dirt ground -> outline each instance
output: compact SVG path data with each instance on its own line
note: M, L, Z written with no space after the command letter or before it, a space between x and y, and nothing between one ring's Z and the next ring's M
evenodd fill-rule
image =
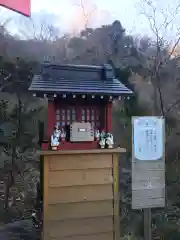
M34 226L32 221L30 217L31 213L31 206L23 206L23 204L20 204L20 206L12 206L8 212L5 212L3 205L3 201L0 201L0 240L39 240L39 237Z
M35 240L39 239L36 233L35 227L33 226L33 222L30 219L26 220L16 221L12 223L6 224L5 225L0 227L0 239L3 240Z

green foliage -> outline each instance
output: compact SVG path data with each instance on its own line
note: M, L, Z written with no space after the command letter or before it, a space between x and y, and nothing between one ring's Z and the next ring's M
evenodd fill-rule
M22 163L22 161L26 161L30 160L31 157L27 155L26 151L28 151L28 149L33 149L38 147L37 144L37 131L38 133L37 126L37 119L38 115L42 109L42 107L38 107L37 109L33 109L29 108L29 102L23 103L19 100L17 98L17 102L11 102L14 106L9 114L6 114L6 124L2 125L2 129L4 133L4 137L0 137L0 143L4 148L4 153L5 151L7 157L6 161L12 161L12 149L15 148L16 150L13 157L15 162L14 164L19 166L18 168L19 170Z
M0 127L1 131L0 138L0 172L3 173L1 180L4 175L6 190L5 192L4 205L6 209L10 198L15 185L18 190L19 194L16 194L15 198L19 198L21 196L25 196L24 192L31 188L31 192L35 190L35 184L32 191L32 186L37 181L38 175L37 173L35 178L32 173L38 172L33 170L37 164L38 159L35 152L38 147L38 120L40 112L44 108L41 101L30 96L26 98L24 93L27 92L27 88L37 63L31 62L27 62L21 59L15 59L15 61L1 58L0 61L2 72L10 77L6 78L4 74L0 76L5 79L1 83L1 88L4 92L7 91L7 93L0 93ZM12 178L6 178L10 174ZM20 180L21 184L16 185Z
M31 61L29 61L29 62L19 58L13 59L7 59L4 57L0 57L0 90L7 91L14 90L14 92L19 93L23 91L27 91L27 89L29 85L32 78L34 72L37 68L38 66L37 62Z
M126 99L120 100L119 106L114 110L113 119L114 117L114 124L117 128L116 132L118 132L121 138L120 147L124 147L128 150L124 156L121 156L120 163L121 168L120 169L120 198L121 204L120 202L121 210L121 234L125 237L121 239L141 239L142 233L143 220L141 211L133 211L131 207L131 144L132 140L131 131L132 131L131 126L131 120L132 116L140 116L144 114L143 108L141 108L137 98L137 94L134 88L133 84L131 84L129 80L131 72L128 68L121 69L119 68L115 68L116 77L122 81L122 83L132 90L134 93L130 99Z
M1 100L0 103L0 124L2 124L5 120L6 122L7 116L7 112L8 102L5 100Z
M141 211L133 211L131 208L131 116L139 116L148 115L148 112L138 100L138 95L134 88L133 84L129 80L131 72L128 68L124 69L116 69L116 74L119 79L128 87L133 90L134 94L129 100L125 99L123 102L123 106L120 105L119 108L115 110L114 117L115 117L117 126L121 129L121 137L125 138L122 143L127 142L126 145L127 153L125 158L121 158L121 171L120 176L121 198L121 226L123 234L126 235L129 231L133 236L129 237L128 235L127 239L136 239L135 236L139 239L143 234L143 215ZM166 163L166 180L167 187L166 192L167 200L167 204L165 208L159 209L153 209L152 221L153 225L153 232L163 233L164 239L180 239L180 231L179 227L180 215L180 180L179 176L180 174L180 170L179 165L177 165L178 161L177 150L175 147L173 151L173 145L168 140L167 144ZM167 136L171 134L172 130L177 128L177 120L171 116L168 116L167 120L166 131ZM174 158L172 158L172 153L174 154ZM125 126L124 130L121 126ZM177 143L177 149L179 146Z

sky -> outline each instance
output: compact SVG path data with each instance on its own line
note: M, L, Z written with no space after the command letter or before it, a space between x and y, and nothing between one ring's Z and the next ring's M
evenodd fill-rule
M84 6L87 8L93 8L96 3L97 8L103 11L103 10L110 13L110 16L111 14L113 18L121 18L121 21L127 22L129 23L126 23L131 25L132 20L135 16L136 15L136 11L135 7L132 7L133 3L135 6L136 0L129 0L123 1L123 5L119 0L103 1L105 0L96 0L94 5L93 1L89 1L89 5L88 3ZM76 3L80 2L81 1L65 0L36 0L32 0L32 11L39 11L43 9L52 13L54 13L60 16L60 18L65 19L71 19L74 11L74 8L76 8ZM129 20L128 21L127 16L131 16Z
M103 0L84 0L85 4L85 8L90 9L94 9L94 5L98 10L96 13L96 18L94 18L94 21L91 21L91 26L96 27L105 24L112 23L116 19L120 20L123 26L130 32L141 32L146 30L143 25L143 22L139 21L137 26L137 19L139 15L138 11L138 7L137 7L139 0L126 0L121 2L118 0L105 1ZM69 31L75 25L80 24L77 18L78 12L78 8L77 4L81 0L31 0L32 17L37 19L38 14L42 15L46 13L52 17L53 21L56 21L61 27L62 31ZM19 16L20 15L9 10L3 10L5 16L8 15L15 19L20 19L19 22L24 21L25 17ZM11 24L10 27L12 32L16 32L15 24Z
M141 0L124 0L126 1L112 0L108 1L104 0L82 0L85 4L85 8L87 12L92 10L96 6L95 16L91 17L90 26L95 28L104 24L111 24L115 20L120 20L122 25L126 30L127 33L139 35L147 35L151 36L152 31L150 31L149 24L146 18L142 14L142 9ZM58 26L62 33L68 32L72 32L75 27L79 26L79 31L82 27L82 22L79 13L80 9L77 4L81 2L81 0L31 0L32 17L33 21L38 22L44 18L51 23ZM2 11L0 11L0 19L10 16L12 20L9 26L10 31L16 34L18 30L17 26L22 25L27 31L27 18L9 10L5 10L1 7ZM161 19L161 10L163 7L164 14L169 15L170 10L177 6L177 1L179 4L179 0L154 0L156 6L159 11L155 20L159 21L159 27L165 19ZM177 23L180 23L180 10L179 13L179 18ZM171 38L172 36L172 31L169 31ZM168 33L166 29L166 33L162 33L163 35ZM2 14L3 10L4 15Z
M135 29L135 22L138 16L137 4L139 0L127 0L123 1L115 0L108 1L102 0L94 0L96 1L89 0L85 0L83 1L88 3L84 6L90 9L94 8L95 4L99 10L98 19L98 20L95 25L101 25L103 21L104 24L108 23L112 23L113 20L118 19L122 22L122 25L130 30L131 32L134 27ZM34 12L43 11L41 10L47 11L51 13L53 13L59 16L59 20L63 22L63 24L67 29L75 20L76 22L76 16L75 16L77 9L76 3L81 2L77 0L32 0L32 11ZM142 27L140 21L138 27L140 28Z

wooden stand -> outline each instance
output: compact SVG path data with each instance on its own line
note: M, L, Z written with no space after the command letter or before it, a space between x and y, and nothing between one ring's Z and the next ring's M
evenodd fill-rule
M152 234L151 221L151 217L152 219L151 214L151 209L149 208L145 209L144 210L144 239L147 240L151 240L152 238Z
M125 149L116 148L118 149L75 150L67 151L41 151L39 155L43 156L44 170L44 190L43 195L44 207L43 240L57 240L61 239L68 240L119 240L119 197L118 174L118 154L125 152Z

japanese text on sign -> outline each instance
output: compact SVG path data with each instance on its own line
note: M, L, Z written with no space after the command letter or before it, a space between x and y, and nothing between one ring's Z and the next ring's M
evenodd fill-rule
M163 157L163 149L164 143L163 145L164 137L163 139L164 133L164 127L163 129L164 124L164 120L163 118L155 117L140 117L133 120L133 131L134 155L136 159L141 160L157 160Z

